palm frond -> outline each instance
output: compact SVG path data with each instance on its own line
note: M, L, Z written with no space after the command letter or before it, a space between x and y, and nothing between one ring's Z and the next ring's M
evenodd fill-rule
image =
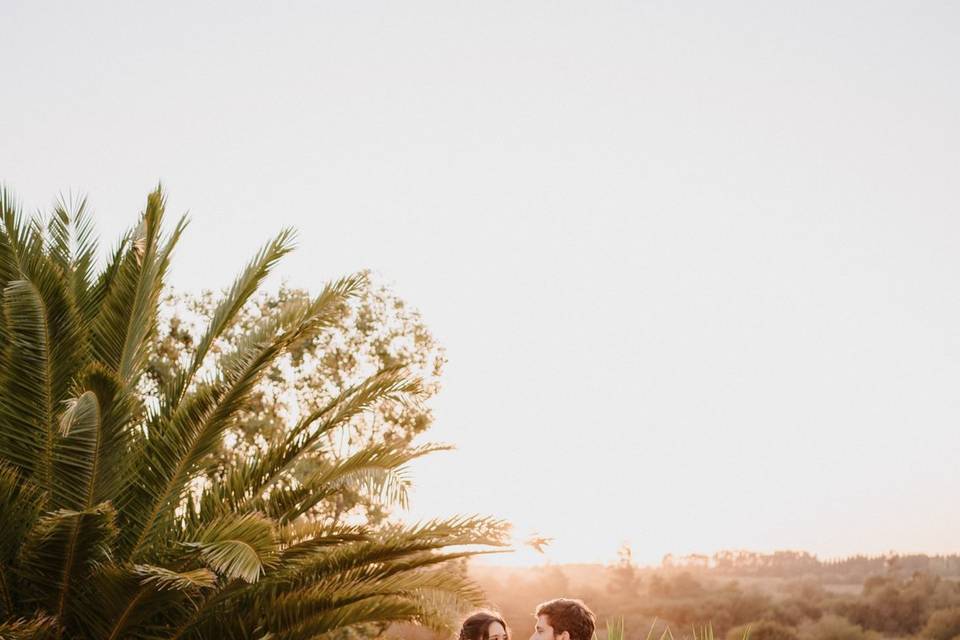
M346 279L330 287L313 302L301 308L295 308L266 321L254 332L245 338L235 353L227 360L221 362L221 376L217 381L201 386L196 392L187 395L166 423L152 423L142 466L146 475L134 489L134 493L121 507L121 513L130 518L131 524L125 528L131 541L127 557L136 560L137 554L148 538L158 535L160 516L165 510L180 503L184 489L198 470L203 460L212 453L234 417L243 408L260 377L284 352L291 343L302 338L326 320L331 308L345 301L356 285L354 279ZM278 330L289 325L292 316L295 320L289 328L277 334Z
M0 366L2 390L0 394L0 435L5 440L2 455L10 462L29 472L36 470L41 483L48 487L51 480L53 448L56 430L56 415L59 404L68 397L71 382L84 360L83 342L78 333L75 312L66 297L62 282L50 270L38 269L34 280L17 280L10 283L3 292L3 319L0 323L0 333L6 347L0 355Z
M172 387L164 391L163 396L168 406L175 407L179 402L206 358L214 342L228 330L248 300L254 295L277 262L292 250L294 234L292 230L288 229L283 231L260 250L237 278L230 289L214 311L206 331L196 344L191 362L187 369L174 378Z
M50 217L47 227L50 238L49 255L69 277L71 295L83 318L88 321L94 314L94 301L90 295L93 285L93 274L98 248L98 244L94 234L92 218L87 207L87 198L65 200L62 196L58 201Z
M135 559L146 541L160 532L161 515L180 504L184 490L198 471L203 460L214 451L225 430L230 426L233 415L241 409L260 376L281 353L286 344L286 335L265 343L251 343L239 362L222 374L222 379L202 387L187 397L168 423L151 430L143 455L143 480L132 488L134 492L121 508L123 513L130 518L126 531L132 540L128 557Z
M307 557L319 549L342 545L351 542L362 542L371 540L371 534L366 527L355 525L330 524L305 520L280 525L278 529L278 541L281 547L280 557L282 563L287 564Z
M197 549L210 568L229 579L238 578L247 582L255 582L270 568L276 565L279 551L273 522L265 517L253 513L236 516L227 516L211 523L201 531L197 540L185 544Z
M305 434L317 431L324 433L337 426L341 426L354 417L368 410L378 403L384 401L404 402L414 400L424 391L419 379L412 378L403 367L395 367L380 371L340 394L326 405L302 418L290 432L288 438L292 440Z
M92 363L78 374L77 391L82 391L82 396L88 396L90 407L96 409L96 448L91 451L94 456L89 465L89 492L85 507L115 498L125 484L133 481L131 474L131 452L139 441L139 433L134 427L133 421L138 412L138 398L125 387L113 372L98 363Z
M126 385L133 386L143 366L156 320L156 309L171 253L186 225L185 219L181 219L167 239L162 239L161 232L166 199L158 188L149 197L138 227L122 247L123 251L118 263L108 266L109 278L100 281L110 285L105 291L97 291L94 297L99 300L99 312L93 323L93 349L98 359L113 370Z
M264 581L264 588L284 591L301 588L331 576L366 570L383 577L399 572L420 569L455 557L440 557L435 553L448 547L506 546L507 525L501 521L479 517L457 517L443 520L437 520L414 526L397 526L373 540L335 546L328 549L319 549L292 562L282 565ZM456 551L457 559L482 554L481 550Z
M12 592L13 566L16 556L23 545L27 533L33 526L41 511L43 503L43 494L35 484L25 478L13 467L0 461L0 534L0 615L5 616L12 614L14 610L14 605Z
M432 616L428 616L421 603L414 598L399 596L382 596L366 599L331 609L310 617L299 617L299 623L290 627L267 630L273 640L298 640L302 638L314 638L338 629L343 629L374 621L383 622L411 622L416 621L429 625L441 625L439 621Z
M114 291L114 287L118 280L118 275L125 263L129 248L132 242L132 231L127 231L119 240L107 259L103 268L97 276L89 293L89 308L80 307L88 314L85 318L85 322L92 326L100 314L107 295Z
M104 566L88 580L88 587L79 595L70 619L71 627L81 632L77 637L103 639L155 640L168 637L172 628L179 622L193 614L206 593L216 589L215 583L211 587L207 569L174 570L156 566L144 565L125 566L109 564Z
M381 601L386 598L402 598L419 604L421 600L435 602L444 599L448 608L453 603L459 610L480 606L485 602L484 594L472 580L457 572L432 570L399 574L385 579L357 577L351 580L349 575L337 575L338 579L317 583L306 589L284 594L271 601L271 605L265 612L262 624L268 630L275 633L299 627L303 622L367 601Z
M60 629L55 618L50 616L40 615L32 618L21 618L0 623L0 638L7 640L53 640L58 637Z
M5 289L9 282L22 278L19 266L19 258L20 230L22 226L22 213L12 193L7 188L0 188L0 290Z
M285 436L231 469L223 480L208 488L201 499L201 513L210 518L227 511L243 511L253 509L269 509L269 513L283 513L301 503L310 493L298 488L277 492L270 500L275 504L268 508L263 495L275 483L286 475L303 458L315 453L324 436L334 430L345 426L352 418L380 402L389 401L403 402L422 391L418 380L410 378L402 368L394 368L376 373L357 385L346 390L320 409L306 416ZM328 492L317 500L332 494Z
M216 574L206 568L202 568L179 572L162 567L151 565L134 565L133 573L141 577L140 585L153 585L159 590L190 591L213 588L216 584Z
M101 426L100 409L96 394L91 391L86 391L79 396L64 402L66 409L60 417L60 437L56 438L53 455L53 475L54 507L66 509L83 510L93 505L94 479L98 472Z
M410 448L387 443L365 447L343 460L332 463L309 477L299 486L273 490L264 501L253 501L253 506L261 508L272 517L282 522L291 521L306 513L320 502L347 488L364 491L386 503L407 506L408 492L411 483L406 471L406 465L413 460L434 452L449 450L450 446L431 444Z
M111 559L111 546L117 534L114 512L108 503L83 511L59 510L47 514L40 518L28 534L19 555L17 565L25 595L28 601L37 603L48 611L57 613L58 618L62 616L69 596L82 586L84 581L100 563L107 562Z

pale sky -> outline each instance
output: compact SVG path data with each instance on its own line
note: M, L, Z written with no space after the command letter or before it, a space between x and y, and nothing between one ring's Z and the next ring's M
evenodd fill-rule
M193 290L226 286L256 248L284 225L299 228L300 250L278 269L289 283L318 290L325 280L362 268L374 268L417 308L448 351L449 362L430 437L460 448L417 465L412 518L476 511L512 520L520 537L534 530L557 539L548 556L552 562L610 560L625 540L642 562L657 562L663 554L734 548L805 549L823 556L899 551L960 552L960 277L960 5L950 2L392 2L190 3L6 2L1 5L0 179L31 209L47 206L61 190L89 194L106 247L133 221L148 191L162 179L172 212L190 211L192 223L176 257L173 284Z

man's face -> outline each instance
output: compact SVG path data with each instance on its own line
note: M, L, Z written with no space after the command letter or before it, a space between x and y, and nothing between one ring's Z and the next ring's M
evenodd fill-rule
M555 634L553 627L550 624L549 617L545 615L540 615L537 619L534 632L529 640L569 640L569 633L566 631L560 634Z

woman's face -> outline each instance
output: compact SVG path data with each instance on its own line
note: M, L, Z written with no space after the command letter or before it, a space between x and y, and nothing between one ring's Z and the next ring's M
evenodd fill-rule
M494 621L487 627L487 636L488 640L508 640L507 632L503 625L496 621Z

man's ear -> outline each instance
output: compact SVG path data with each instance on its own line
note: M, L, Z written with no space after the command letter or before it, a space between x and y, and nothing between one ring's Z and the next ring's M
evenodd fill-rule
M569 631L565 631L557 635L555 635L556 640L570 640L570 636Z

